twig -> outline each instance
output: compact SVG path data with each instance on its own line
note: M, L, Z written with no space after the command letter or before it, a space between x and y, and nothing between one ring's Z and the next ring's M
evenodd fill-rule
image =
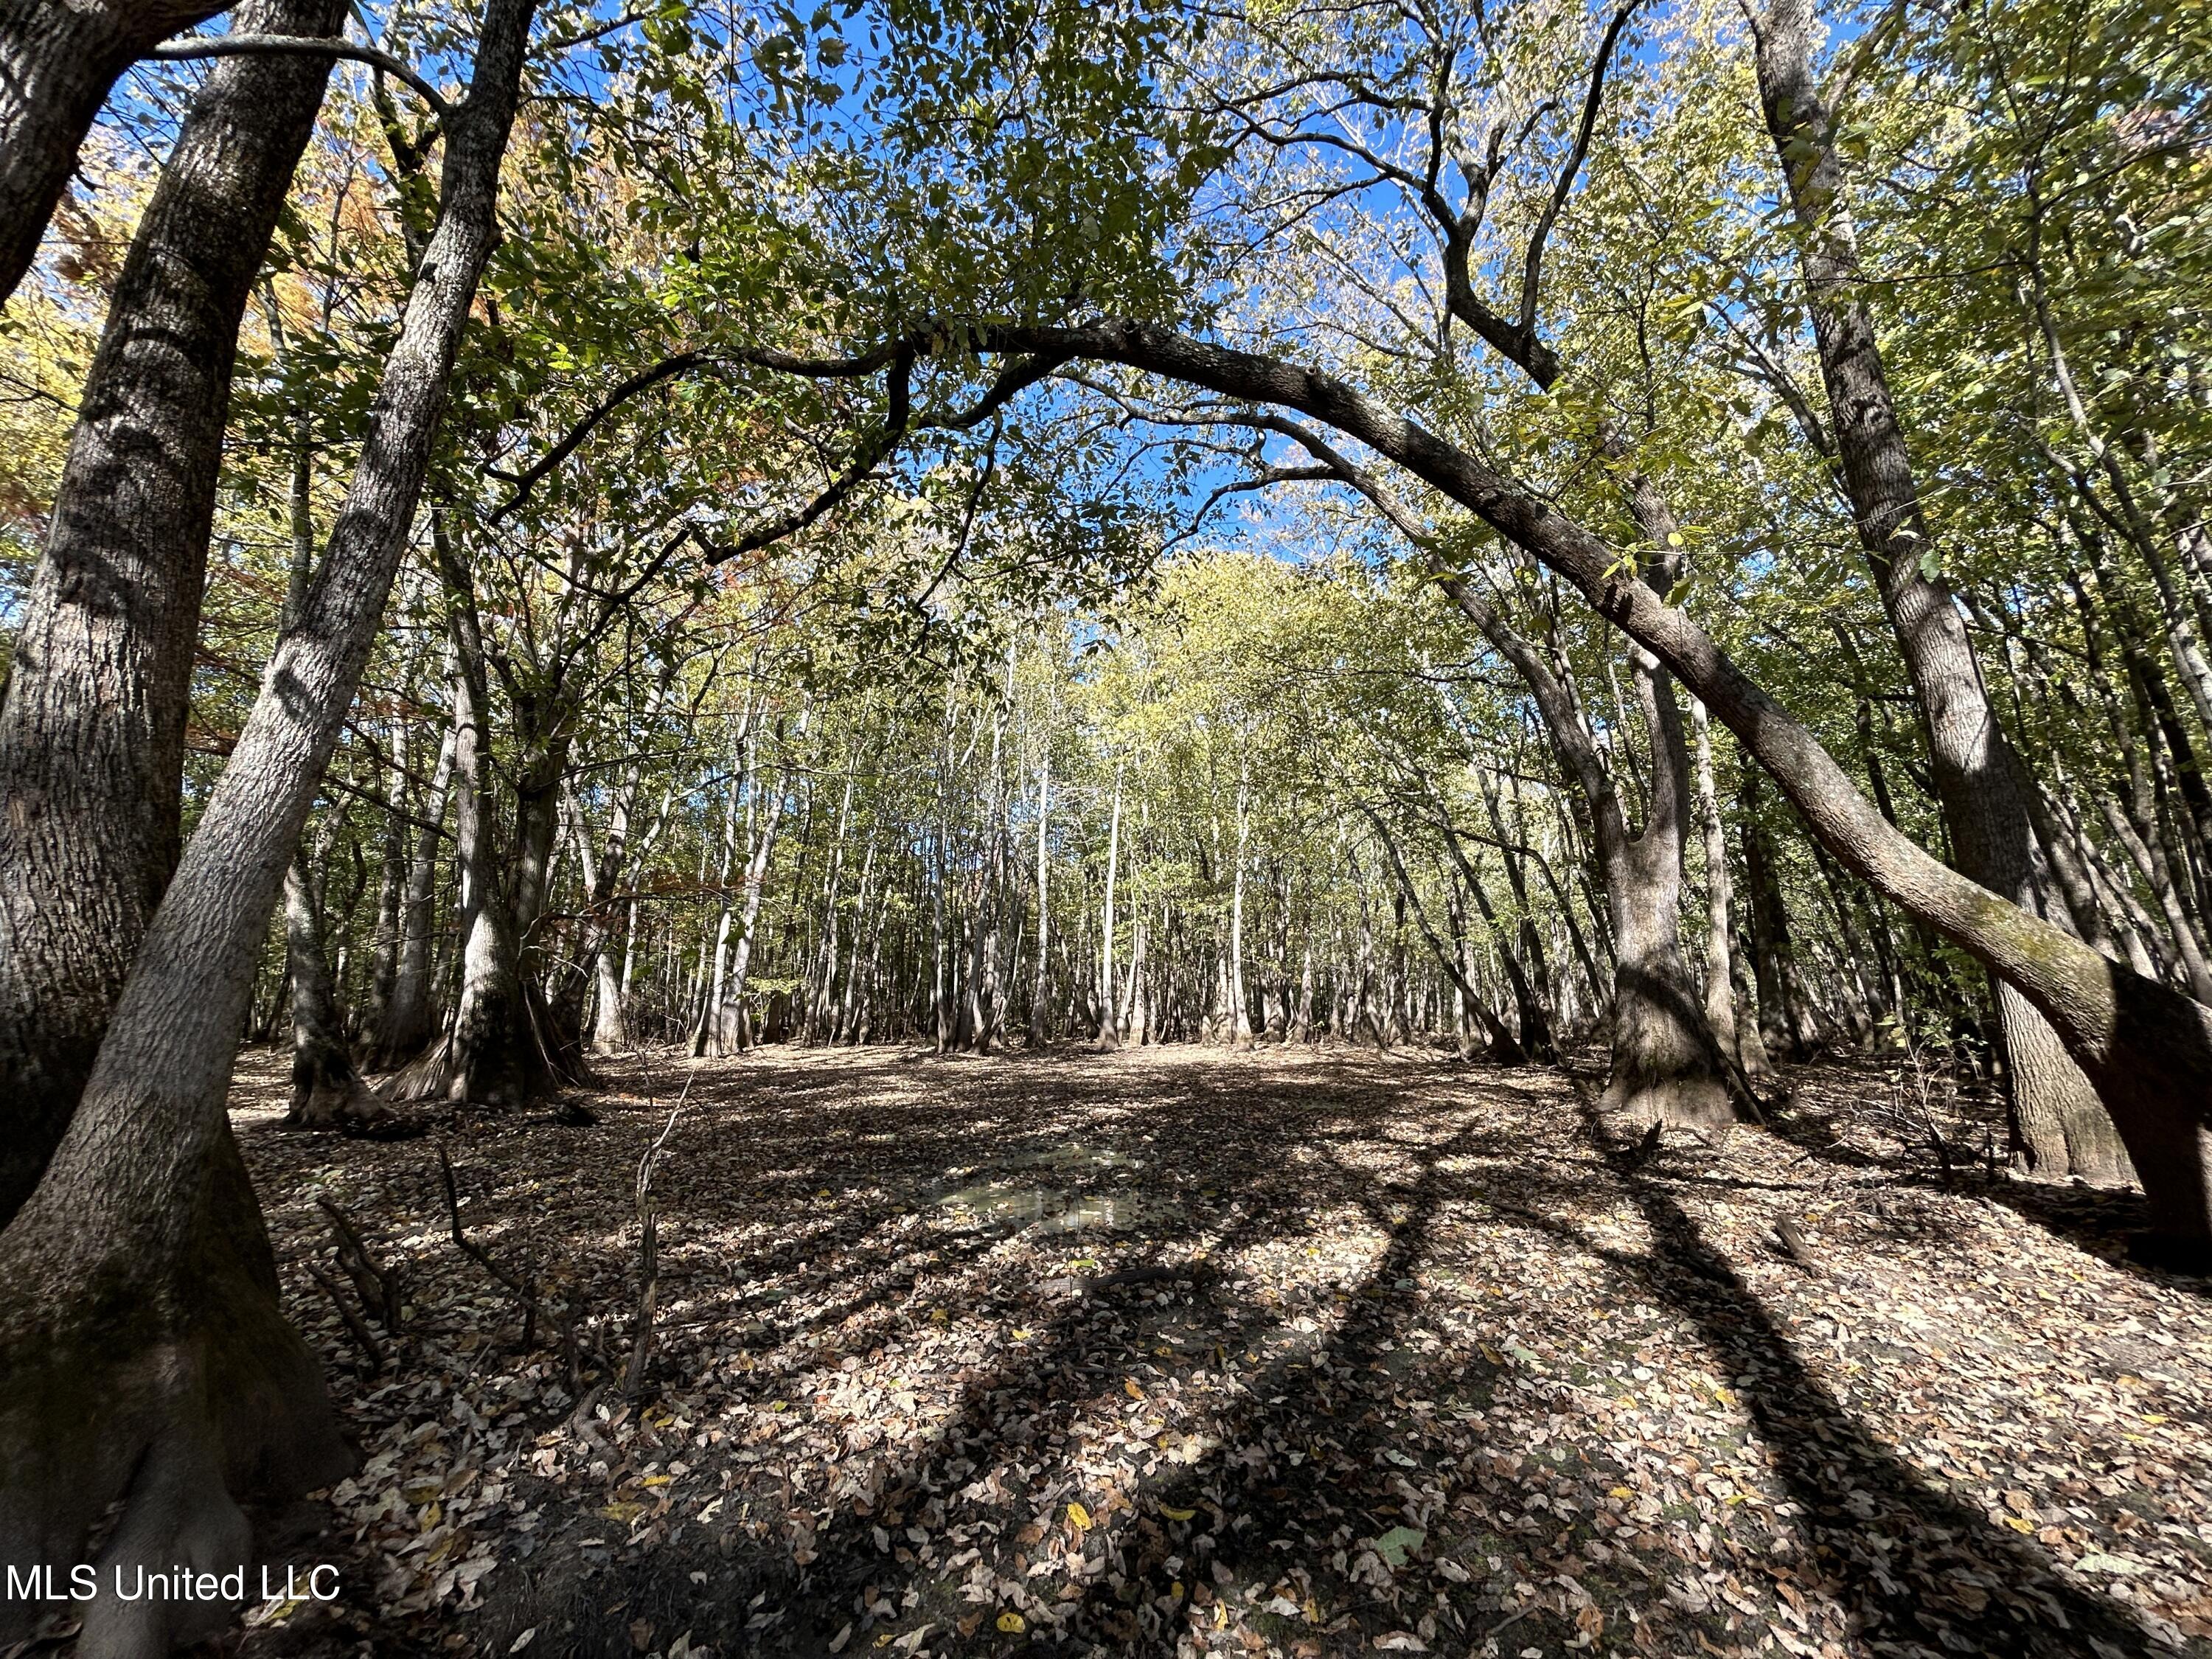
M574 1325L565 1309L540 1302L535 1282L502 1266L480 1246L467 1239L459 1212L459 1200L452 1162L442 1139L437 1146L442 1182L449 1213L452 1236L458 1248L515 1296L526 1312L521 1343L526 1352L534 1345L538 1316L542 1310L561 1334L572 1395L582 1393L580 1356Z
M653 1176L660 1155L680 1116L696 1073L687 1078L684 1088L659 1136L650 1145L640 1160L635 1185L635 1199L641 1225L640 1285L633 1349L623 1380L624 1395L635 1399L642 1386L652 1349L658 1281L657 1208L652 1195Z
M385 1353L365 1320L355 1311L337 1284L318 1267L309 1261L306 1270L335 1307L368 1362L373 1371L383 1370L386 1359Z
M1822 1273L1821 1266L1802 1231L1788 1217L1782 1217L1774 1224L1774 1234L1784 1251L1799 1267L1816 1276Z
M354 1285L365 1310L378 1319L390 1333L398 1334L401 1322L402 1297L398 1270L380 1266L369 1252L357 1226L342 1208L326 1197L316 1200L331 1225L337 1262Z

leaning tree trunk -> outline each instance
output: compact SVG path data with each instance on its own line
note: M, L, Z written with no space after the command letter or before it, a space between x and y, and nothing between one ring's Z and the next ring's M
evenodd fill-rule
M313 1354L283 1318L268 1237L229 1129L225 1101L270 910L369 653L426 475L462 329L495 234L497 177L520 79L532 0L491 0L470 93L447 125L441 214L370 413L360 462L298 625L282 637L249 717L140 949L69 1127L37 1189L0 1238L0 1560L24 1565L79 1561L89 1529L121 1501L97 1572L228 1565L246 1559L249 1528L237 1500L254 1490L285 1496L330 1482L347 1466ZM82 1605L78 1652L88 1659L156 1659L211 1605L101 1597ZM36 1603L0 1601L0 1640L21 1635Z
M2036 1006L2097 1088L2125 1143L2148 1200L2153 1230L2140 1248L2179 1260L2212 1256L2212 1008L2101 957L2069 933L1948 867L1888 823L1810 731L1757 685L1688 614L1622 569L1621 552L1512 478L1333 377L1311 369L1136 322L1109 319L1072 328L987 325L968 337L974 348L1117 362L1214 392L1296 410L1334 426L1421 478L1572 584L1595 612L1644 647L1739 739L1839 860L1906 913L1958 945ZM1318 438L1298 441L1364 478Z
M0 1224L24 1201L68 1124L112 1007L177 858L188 691L239 325L297 161L312 131L329 64L290 58L222 62L196 95L127 256L88 380L44 550L27 597L0 727ZM0 267L33 206L33 243L108 82L138 46L205 12L33 3L0 10ZM304 35L335 33L344 12L337 0L260 0L240 15L254 29ZM54 110L57 76L92 88L82 118ZM39 143L61 146L51 188L32 178ZM66 38L64 64L46 61L25 42ZM21 261L0 273L0 294L21 274Z
M1073 327L986 324L963 336L971 349L1115 362L1218 393L1297 410L1334 426L1420 478L1572 584L1595 612L1642 645L1729 728L1839 860L1907 914L1957 945L2033 1004L2097 1089L2124 1141L2148 1199L2153 1229L2139 1248L2179 1260L2212 1257L2212 1009L2104 957L2064 931L1946 866L1887 821L1811 732L1757 685L1692 618L1623 568L1621 552L1506 474L1328 374L1145 324L1109 319ZM1303 433L1297 441L1359 488L1376 486L1322 439Z
M28 270L43 233L76 167L80 148L118 76L166 37L196 26L225 8L198 0L148 4L132 0L14 0L0 9L0 302L4 302ZM241 9L240 32L320 34L332 32L343 9L316 6L312 15L331 20L313 27L297 27L310 13L251 6ZM319 88L328 63L306 65Z
M1843 203L1832 118L1811 71L1811 0L1772 0L1753 27L1761 101L1803 239L1801 254L1843 480L1865 556L1875 574L1926 723L1934 782L1960 870L1990 890L2071 931L2070 919L2043 904L2033 825L2034 784L1992 709L1962 615L1929 557L1936 550L1919 502L1910 454L1893 406L1871 316L1860 297L1856 235ZM2044 1018L2019 991L1998 982L1994 988L2018 1132L2034 1168L2108 1183L2130 1176L2128 1155L2094 1090Z

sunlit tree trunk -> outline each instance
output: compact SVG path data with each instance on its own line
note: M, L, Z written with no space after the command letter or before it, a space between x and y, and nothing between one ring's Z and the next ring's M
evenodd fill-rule
M144 939L70 1127L37 1189L0 1238L0 1560L56 1565L61 1579L119 1499L97 1571L211 1568L251 1559L240 1495L292 1496L333 1481L346 1468L313 1355L283 1317L268 1237L228 1127L228 1089L271 910L371 650L428 471L458 346L495 234L498 172L514 106L531 13L530 0L490 0L480 34L471 92L446 125L441 215L366 423L359 462L297 625L282 636L250 714ZM81 1607L80 1653L100 1659L158 1659L210 1603L118 1600L109 1594ZM38 1604L0 1601L0 1639L20 1636Z
M1925 721L1935 782L1960 870L2001 896L2069 931L2072 919L2043 903L2033 830L2033 782L1992 709L1964 619L1934 562L1937 550L1921 508L1911 461L1894 409L1870 313L1860 295L1856 234L1843 203L1832 118L1812 72L1812 0L1771 0L1753 22L1761 103L1789 187L1840 470L1863 551L1876 579ZM2111 1182L2130 1174L2125 1151L2093 1087L2042 1016L2018 990L1996 981L1995 989L2018 1134L2036 1169Z
M68 1123L137 948L179 855L181 784L189 688L240 324L298 159L312 131L329 64L295 58L220 64L192 100L118 278L100 345L86 380L45 544L23 600L0 723L0 1224L27 1199ZM207 11L24 0L0 13L0 295L19 278L110 80L141 48ZM343 12L332 0L258 0L240 14L248 26L305 36L334 33Z

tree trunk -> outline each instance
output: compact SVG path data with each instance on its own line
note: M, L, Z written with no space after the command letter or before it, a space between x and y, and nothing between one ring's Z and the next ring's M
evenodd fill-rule
M441 1099L512 1108L544 1091L550 1081L523 995L517 926L500 872L487 657L468 575L456 557L440 514L433 511L433 538L448 591L450 631L454 650L454 806L456 851L462 878L461 913L464 938L459 993L441 1041L383 1084L385 1098L399 1102Z
M149 4L141 0L16 0L0 10L0 303L10 296L35 257L43 233L77 165L80 149L116 77L162 40L214 16L223 6L191 1ZM235 27L244 33L327 33L334 28L338 9L319 5L312 11L273 6L241 8ZM305 64L319 88L327 63ZM331 19L318 27L298 27L309 17Z
M330 65L297 58L222 62L194 98L125 263L82 400L46 544L28 591L0 720L0 1224L27 1198L75 1108L109 1014L177 858L188 690L240 322L297 161L312 131ZM0 15L0 294L13 288L110 80L141 48L207 11L27 3ZM343 14L336 0L260 0L240 15L252 27L305 35L334 33Z
M1095 1026L1095 1041L1101 1048L1115 1048L1119 1040L1115 1021L1114 955L1115 925L1115 901L1122 796L1122 770L1117 766L1109 824L1109 857L1101 921L1101 955L1098 984L1098 1004Z
M401 909L399 945L392 987L374 1048L374 1069L392 1069L417 1054L431 1041L436 1024L432 1003L432 962L437 886L456 748L454 727L447 726L422 808L418 835L408 871Z
M1749 1077L1757 1078L1769 1070L1763 1043L1747 1048L1739 1038L1730 946L1733 893L1725 837L1715 788L1709 718L1702 702L1692 703L1692 720L1696 743L1696 787L1706 868L1707 932L1705 958L1705 1010L1707 1022L1724 1054L1735 1059Z
M750 852L744 875L741 904L727 976L721 987L721 1000L710 1008L702 1052L708 1055L724 1056L740 1053L752 1045L752 1032L744 1002L749 972L756 945L757 925L768 871L784 808L789 781L787 775L770 791L760 830ZM795 735L803 741L811 710L801 709Z
M292 984L294 1033L289 1122L295 1127L317 1129L365 1127L386 1115L355 1067L344 1036L343 1017L326 956L320 912L305 848L294 859L285 880L287 952Z
M1762 104L1803 238L1801 254L1844 483L1866 560L1875 576L1925 721L1936 794L1963 873L2022 908L2070 931L2070 919L2043 905L2033 826L2033 782L1992 709L1963 617L1933 562L1937 548L1923 519L1905 440L1895 413L1870 313L1857 295L1860 271L1855 230L1842 201L1832 121L1811 71L1811 0L1771 0L1753 27ZM2000 982L1994 986L2018 1133L2036 1170L2108 1183L2130 1176L2126 1152L2089 1082L2026 997Z
M225 1098L272 906L370 652L431 457L459 337L495 234L497 176L520 79L531 0L491 0L469 95L447 125L441 214L369 416L359 464L298 626L282 636L250 715L145 938L72 1121L39 1187L0 1238L0 1558L68 1569L112 1503L122 1503L97 1575L245 1560L249 1529L237 1498L256 1490L285 1497L331 1482L347 1467L313 1354L283 1318L267 1233L230 1133ZM102 1597L80 1605L86 1659L157 1659L209 1605ZM0 1601L0 1640L21 1635L37 1604Z
M1049 945L1051 941L1048 884L1048 836L1050 795L1050 753L1048 746L1040 762L1037 797L1037 830L1036 870L1037 928L1036 955L1026 1042L1030 1048L1039 1048L1050 1040L1048 1009Z
M1254 1031L1248 1006L1243 951L1243 922L1247 845L1249 824L1249 791L1240 757L1240 774L1236 804L1236 833L1227 975L1230 1003L1229 1011L1231 1044L1238 1051L1249 1051L1254 1046Z

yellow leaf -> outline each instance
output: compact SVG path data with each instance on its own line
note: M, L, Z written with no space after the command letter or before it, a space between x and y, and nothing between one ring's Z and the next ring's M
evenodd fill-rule
M1170 1506L1163 1505L1160 1512L1171 1520L1178 1522L1187 1522L1194 1518L1196 1512L1195 1509L1179 1509Z
M1034 1334L1027 1328L1016 1328L1012 1334L1014 1339L1018 1340L1026 1340Z
M1214 1603L1213 1626L1217 1630L1225 1628L1227 1621L1225 1603L1218 1600Z
M642 1513L643 1505L635 1502L616 1502L605 1506L600 1513L607 1518L626 1524Z
M1486 1359L1492 1364L1499 1364L1503 1363L1503 1357L1496 1351L1486 1345L1478 1345Z
M1618 1486L1611 1489L1608 1495L1614 1499L1626 1501L1631 1498L1632 1495L1630 1488Z
M2155 1425L2166 1423L2168 1419L2165 1414L2144 1413L2141 1420L2147 1424Z
M1025 1631L1025 1620L1020 1613L1012 1611L1000 1613L996 1621L996 1628L1002 1632L1012 1634Z
M1146 1397L1143 1389L1134 1379L1125 1379L1124 1390L1133 1400L1142 1401Z
M1079 1502L1073 1502L1068 1505L1066 1517L1070 1524L1079 1532L1087 1530L1093 1523L1091 1516L1084 1504Z
M672 1477L664 1474L644 1476L640 1484L647 1488L665 1487L672 1484Z
M2032 1535L2037 1530L2033 1522L2020 1517L2008 1515L2002 1517L2005 1524L2021 1534Z
M441 1504L434 1500L424 1511L420 1522L420 1530L427 1532L436 1526L441 1518L442 1512Z
M1179 1578L1171 1583L1170 1595L1171 1601L1180 1601L1184 1595L1184 1586Z

